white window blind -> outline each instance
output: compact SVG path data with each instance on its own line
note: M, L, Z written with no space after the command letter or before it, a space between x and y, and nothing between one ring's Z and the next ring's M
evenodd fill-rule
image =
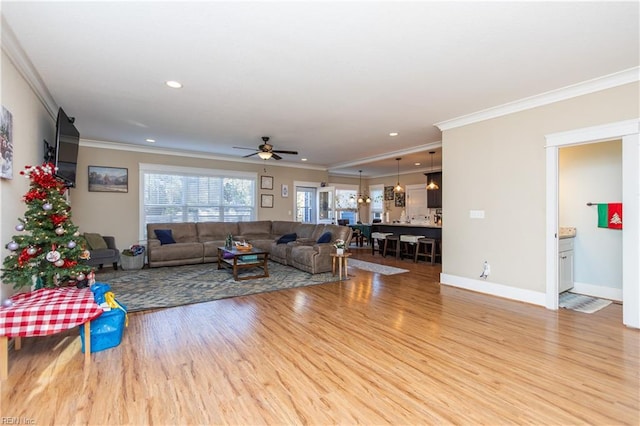
M370 223L375 219L381 219L384 211L384 189L383 185L376 185L370 187L370 196L372 200L370 207Z
M141 165L140 170L141 192L143 196L141 212L141 221L145 226L147 223L184 222L235 222L256 220L256 182L257 178L255 174L193 168Z

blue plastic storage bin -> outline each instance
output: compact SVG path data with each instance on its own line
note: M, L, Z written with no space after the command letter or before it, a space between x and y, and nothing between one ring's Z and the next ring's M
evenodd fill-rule
M102 314L91 322L90 326L91 342L91 353L100 351L114 347L119 345L122 338L125 325L126 313L122 309L112 308L111 311L107 311ZM85 339L84 326L80 326L80 333L82 344L81 351L85 353ZM126 310L126 306L120 305Z

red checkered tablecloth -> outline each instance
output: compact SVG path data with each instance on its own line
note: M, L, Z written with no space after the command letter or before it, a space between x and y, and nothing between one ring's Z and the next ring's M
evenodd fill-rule
M15 337L41 336L54 334L80 325L101 315L104 311L95 302L93 294L90 288L65 287L53 289L41 289L31 292L14 295L10 300L14 303L9 307L0 307L0 336Z

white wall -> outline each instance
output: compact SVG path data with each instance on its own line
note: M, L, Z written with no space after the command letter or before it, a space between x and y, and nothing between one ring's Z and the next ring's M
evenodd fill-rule
M562 148L559 151L559 226L572 226L577 228L577 234L574 245L575 265L574 271L575 291L590 294L597 290L589 286L608 287L602 290L601 296L612 295L617 301L622 299L622 230L597 228L597 206L586 206L587 202L601 203L622 201L622 141L610 141Z
M443 283L538 304L545 305L546 286L546 176L545 135L553 133L625 120L637 119L640 114L638 98L639 84L635 82L553 103L535 108L449 129L443 130L443 174L448 186L443 193L443 273L441 279ZM484 259L491 263L491 274L486 281L478 279ZM470 219L469 210L485 210L485 219Z
M41 164L43 156L43 139L53 142L55 130L55 121L3 51L1 58L1 104L11 112L13 120L13 179L0 179L0 256L3 260L10 252L4 247L16 233L14 227L18 222L18 218L23 217L27 206L21 201L29 186L29 181L18 173L27 165ZM0 300L4 300L14 293L12 286L2 283L0 287Z

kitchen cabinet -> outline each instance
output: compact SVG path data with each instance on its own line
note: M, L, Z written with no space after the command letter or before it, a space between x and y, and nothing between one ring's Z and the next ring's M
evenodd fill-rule
M574 238L565 238L559 240L559 259L558 270L559 274L558 281L559 294L574 287Z
M427 204L428 208L442 208L442 172L437 172L435 173L427 173L427 183L431 182L432 179L440 188L436 190L427 190Z

